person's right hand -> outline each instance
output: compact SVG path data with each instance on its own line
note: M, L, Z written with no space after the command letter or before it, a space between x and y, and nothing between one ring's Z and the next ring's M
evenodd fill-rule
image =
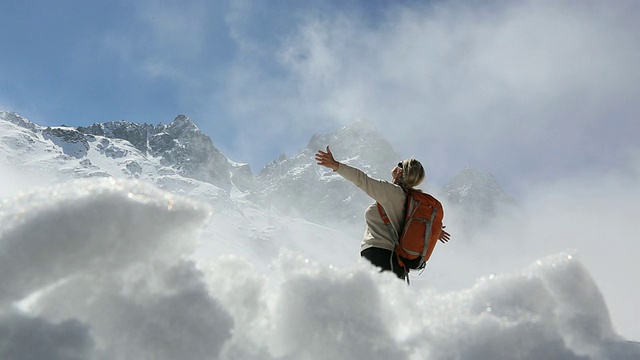
M315 155L315 159L317 162L317 164L331 169L335 171L336 170L337 170L339 166L339 162L337 162L334 158L329 146L326 147L326 152L320 150L319 149Z

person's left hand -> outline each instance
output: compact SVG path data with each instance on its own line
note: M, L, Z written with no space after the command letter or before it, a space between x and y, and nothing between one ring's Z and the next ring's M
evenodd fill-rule
M326 152L322 151L323 150L318 150L315 156L315 160L317 161L317 164L331 169L335 171L336 170L337 170L339 166L339 162L337 162L334 158L329 146L326 147Z
M439 238L437 239L443 243L447 243L450 239L450 235L447 231L443 230L447 227L443 225Z

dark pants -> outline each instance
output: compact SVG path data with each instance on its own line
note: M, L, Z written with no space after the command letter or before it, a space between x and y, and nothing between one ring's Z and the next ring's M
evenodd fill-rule
M396 274L398 278L405 279L405 269L398 264L397 258L392 251L385 249L375 247L371 247L366 249L361 252L361 256L367 259L374 265L381 268L381 271L392 271Z

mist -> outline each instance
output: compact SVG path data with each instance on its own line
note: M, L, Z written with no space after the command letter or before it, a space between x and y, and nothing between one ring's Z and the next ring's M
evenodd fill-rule
M0 204L6 205L12 202L12 199L23 196L37 188L47 188L55 184L56 180L55 176L44 171L35 171L28 168L19 168L13 165L5 164L0 161Z
M481 228L476 234L457 231L457 213L445 210L445 222L454 239L446 245L439 244L428 269L425 283L442 289L459 289L469 286L480 276L497 275L535 261L545 255L565 251L583 263L601 290L610 312L615 330L630 339L639 339L640 335L634 310L640 298L640 289L633 285L638 268L635 252L639 238L636 215L640 210L640 152L628 152L624 166L605 172L583 172L551 182L531 187L519 200L517 208Z
M415 155L428 166L436 183L442 185L466 165L491 172L506 189L519 194L532 183L553 181L586 169L611 170L620 165L620 158L628 148L636 146L634 132L627 131L635 122L640 109L635 99L640 95L640 72L635 64L640 56L636 2L620 1L614 5L582 0L579 5L552 1L441 2L425 5L391 5L378 21L370 22L343 14L303 13L294 33L282 34L281 45L263 48L253 42L252 50L228 72L228 85L218 100L237 120L238 131L235 144L224 147L227 154L245 159L256 168L283 153L294 153L303 148L312 134L325 132L361 118L369 120L388 136L393 146L404 156ZM276 61L285 76L273 77L251 61ZM264 134L266 139L286 137L280 144L254 141ZM278 151L262 161L257 158L272 151ZM300 138L293 134L309 134Z

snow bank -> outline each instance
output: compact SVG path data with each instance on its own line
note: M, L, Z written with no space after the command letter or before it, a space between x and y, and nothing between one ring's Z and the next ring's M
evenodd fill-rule
M141 183L117 181L113 179L77 181L49 189L36 190L29 193L22 193L15 198L4 200L0 207L0 227L1 231L0 250L0 304L19 299L40 288L75 274L88 271L98 272L119 269L145 258L161 256L170 248L185 247L178 241L184 231L192 232L194 225L201 223L207 214L198 205L183 201L176 201L173 196Z
M311 261L296 252L282 252L269 273L255 270L260 260L227 256L194 262L184 255L191 253L210 210L139 183L94 179L36 191L2 202L0 215L0 358L97 359L149 358L158 359L508 359L637 359L640 355L639 344L624 341L613 332L603 297L584 267L569 253L550 256L520 271L483 277L470 290L443 292L406 286L389 274L380 274L365 263L339 267L322 262Z
M283 255L277 262L280 271L275 285L248 269L233 273L223 271L238 265L238 259L222 261L205 271L213 294L235 319L236 328L243 330L227 343L222 358L245 359L492 359L634 359L640 356L640 346L623 340L613 332L605 303L599 291L583 266L570 253L561 253L542 259L520 271L482 278L470 289L456 292L438 293L428 289L418 290L406 286L389 274L379 274L363 263L348 269L340 269L313 262L294 254Z

